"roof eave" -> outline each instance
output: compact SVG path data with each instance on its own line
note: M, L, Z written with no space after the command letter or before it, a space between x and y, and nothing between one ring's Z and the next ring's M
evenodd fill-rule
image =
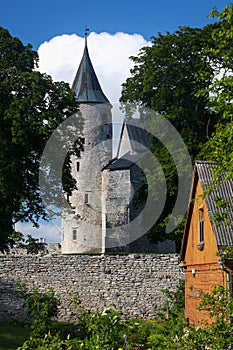
M194 166L194 169L192 181L190 192L190 195L188 207L186 213L186 221L184 229L184 232L182 240L180 254L179 261L184 261L185 256L188 237L190 226L191 218L193 211L194 204L193 201L195 197L195 194L198 181L198 175L196 166Z

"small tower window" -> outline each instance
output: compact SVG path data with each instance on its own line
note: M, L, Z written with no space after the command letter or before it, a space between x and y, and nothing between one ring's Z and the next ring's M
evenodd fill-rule
M108 114L103 114L102 117L102 121L105 125L106 124L109 122Z
M198 213L198 224L199 238L199 242L204 242L204 208L202 207L203 208L199 208Z
M88 204L89 198L88 197L88 193L85 193L85 204Z
M72 237L75 242L77 239L77 230L75 229L73 229Z
M77 162L76 165L76 169L78 173L80 169L80 162Z

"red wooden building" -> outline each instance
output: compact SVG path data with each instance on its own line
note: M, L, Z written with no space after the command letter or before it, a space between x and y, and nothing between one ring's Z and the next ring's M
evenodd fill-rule
M199 290L210 293L215 285L221 285L227 288L229 293L231 292L233 268L229 260L223 261L217 254L225 246L233 246L233 180L223 180L219 187L203 196L204 191L214 184L213 171L215 164L210 162L198 161L195 165L191 192L180 256L180 265L183 269L185 273L185 313L190 325L196 326L201 324L204 319L210 321L207 310L198 311L197 308L201 300L199 294ZM221 208L216 204L220 199L225 202L225 207ZM215 221L218 216L219 220Z

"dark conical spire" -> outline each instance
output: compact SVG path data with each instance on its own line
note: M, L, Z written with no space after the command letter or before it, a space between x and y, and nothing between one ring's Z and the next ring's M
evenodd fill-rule
M77 100L82 103L109 103L108 99L104 94L99 83L93 67L89 56L87 44L87 38L85 34L85 46L83 56L81 61L73 83L72 88L76 93Z

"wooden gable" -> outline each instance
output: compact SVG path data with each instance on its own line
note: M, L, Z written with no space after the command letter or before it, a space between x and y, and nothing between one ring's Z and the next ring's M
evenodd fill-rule
M180 256L180 264L183 268L185 272L185 313L190 325L197 326L206 321L210 323L211 321L207 310L198 311L198 307L201 301L199 292L202 291L206 293L210 293L215 285L221 285L226 287L226 274L221 268L217 254L219 250L219 246L217 243L216 236L213 229L214 225L206 199L203 195L203 184L198 176L197 166L195 166L192 186L183 239Z
M190 212L189 212L187 221L185 229L185 242L183 242L182 250L182 261L189 265L199 264L203 264L217 262L219 258L215 255L218 251L218 248L215 237L213 231L207 207L206 202L203 196L203 190L201 186L200 180L196 172L195 177L194 187L192 193L191 204L189 208ZM200 212L203 212L203 230L204 240L200 240Z

